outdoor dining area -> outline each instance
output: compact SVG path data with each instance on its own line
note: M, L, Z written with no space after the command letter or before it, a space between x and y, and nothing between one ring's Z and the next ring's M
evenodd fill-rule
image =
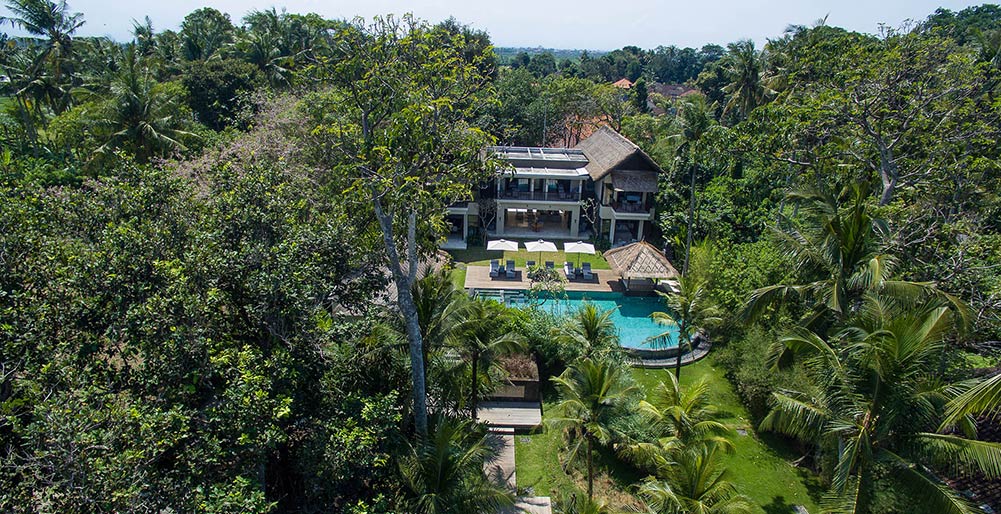
M523 247L529 254L536 253L540 254L538 260L527 259L523 270L518 270L513 259L502 260L493 258L490 262L489 277L494 280L521 280L523 271L526 277L534 280L536 275L547 270L556 270L556 262L549 260L542 262L541 257L543 252L553 253L560 251L554 242L541 240L525 242ZM585 254L592 255L596 253L594 245L582 241L563 243L563 254L579 254L576 264L568 260L561 264L562 275L570 282L577 281L592 282L597 280L597 274L592 270L589 262L580 263L580 255ZM487 249L494 251L516 252L521 249L521 243L502 239L487 242Z

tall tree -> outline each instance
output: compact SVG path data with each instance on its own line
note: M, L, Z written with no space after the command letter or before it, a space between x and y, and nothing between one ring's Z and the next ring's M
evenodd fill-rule
M121 68L111 81L109 96L102 104L96 123L105 140L96 153L106 153L120 149L130 151L140 163L144 163L157 156L164 157L176 151L185 149L184 139L193 140L197 137L189 130L193 123L193 116L184 104L184 92L178 83L157 83L148 64L134 45L130 44L125 51Z
M665 462L657 476L648 478L639 488L639 495L656 514L748 514L754 511L751 503L747 498L739 494L727 471L721 464L718 448L712 445L695 447L678 452L673 460Z
M801 323L822 332L825 326L848 319L862 306L862 297L869 292L877 292L911 304L936 297L950 304L965 317L966 309L959 300L937 289L933 284L900 280L895 276L898 266L897 258L885 252L889 230L886 221L875 215L867 188L856 184L846 189L838 196L810 190L791 192L789 196L799 207L800 226L788 222L784 229L775 232L778 240L793 259L802 281L798 284L778 284L756 289L749 297L743 314L752 319L773 303L800 299L808 311Z
M574 461L585 458L588 500L593 499L593 448L595 444L607 444L612 438L611 422L616 412L630 397L636 389L624 374L621 367L606 360L594 360L586 358L576 362L559 376L551 379L560 394L560 402L555 408L557 413L546 422L551 426L563 432L570 446L568 461Z
M83 14L71 12L66 0L55 2L48 0L5 0L7 8L14 16L0 17L0 25L8 23L44 39L43 49L33 63L34 67L46 66L50 69L55 91L50 91L49 99L53 110L58 114L70 106L70 98L67 77L72 74L73 52L73 35L84 23Z
M210 7L203 7L188 14L181 23L180 34L185 59L192 61L208 59L233 41L235 29L228 15Z
M678 278L678 286L676 291L664 294L669 311L652 313L654 322L678 328L678 342L674 376L680 380L681 367L684 350L691 352L693 348L692 341L693 332L698 329L704 329L720 321L720 310L713 304L709 291L710 270L714 250L711 243L705 242L693 248L692 263L687 273ZM670 338L670 332L666 332L658 338Z
M336 111L319 113L318 134L328 138L329 155L346 180L348 193L355 193L373 209L397 293L397 305L404 318L411 358L415 420L418 432L426 433L427 425L423 339L412 293L421 261L430 251L432 237L426 237L448 204L471 195L472 187L493 176L496 163L481 156L482 149L493 139L468 123L480 107L492 102L488 76L484 76L477 62L464 60L462 51L466 46L461 34L443 38L426 24L408 16L401 18L378 18L369 26L359 19L336 35L336 44L344 58L317 72L334 88L323 96L340 107Z
M506 307L493 300L473 300L464 313L463 319L458 325L455 343L458 350L470 363L470 418L475 421L480 381L490 384L490 372L498 363L499 357L517 352L524 347L522 339L518 334L509 331L509 318Z
M973 469L995 478L1001 476L1001 443L983 442L938 430L943 417L942 407L955 393L952 385L940 379L939 367L947 335L955 328L950 309L933 305L897 315L885 299L868 294L861 314L850 325L828 339L801 327L781 339L772 356L776 365L784 360L782 356L790 353L802 361L817 391L801 389L774 393L772 410L761 423L761 429L779 432L818 444L834 453L837 462L833 470L831 490L827 502L833 511L867 512L873 503L877 473L884 477L892 490L933 507L939 513L972 514L977 509L931 473L930 469Z
M698 95L687 95L680 100L679 111L676 121L679 126L679 132L675 137L680 138L681 142L678 146L675 153L675 165L682 171L687 171L689 175L689 205L686 236L685 258L682 271L683 276L688 272L691 248L695 230L696 188L696 177L702 165L700 157L704 150L703 146L704 138L715 123L707 106L705 97Z
M736 112L740 119L745 119L754 108L764 103L770 93L762 76L764 69L764 58L761 52L755 49L753 41L747 40L742 40L728 45L728 53L720 62L725 70L729 82L722 90L728 96L722 115L732 112Z
M601 360L620 351L618 332L612 319L613 309L601 310L593 303L588 302L581 306L559 329L556 336L562 340L570 347L579 349L580 355L584 358Z
M467 420L453 420L437 415L432 418L428 434L420 434L416 443L406 443L399 465L404 482L408 502L407 511L423 514L442 514L449 513L474 514L514 507L513 494L500 485L492 483L484 473L484 463L493 453L482 428Z

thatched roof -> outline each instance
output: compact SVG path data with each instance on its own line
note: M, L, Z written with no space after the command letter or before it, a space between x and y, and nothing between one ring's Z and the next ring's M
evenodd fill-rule
M653 171L633 170L613 170L611 175L613 189L619 191L642 192L649 192L653 193L658 192L657 173Z
M674 279L680 276L671 263L659 249L644 241L640 241L604 252L604 257L613 269L626 279Z
M626 138L607 126L603 126L578 144L575 148L582 150L589 160L586 169L591 178L596 181L601 179L614 169L643 170L650 170L660 173L661 169L650 157L637 146Z

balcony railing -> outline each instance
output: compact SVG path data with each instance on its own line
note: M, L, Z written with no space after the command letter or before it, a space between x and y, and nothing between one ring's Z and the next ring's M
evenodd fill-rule
M566 191L562 190L552 191L529 191L503 190L498 193L498 199L509 200L551 201L576 202L580 200L580 193L576 191Z
M642 203L628 202L613 202L608 205L613 208L616 212L625 213L648 213L651 209L653 205L646 205Z

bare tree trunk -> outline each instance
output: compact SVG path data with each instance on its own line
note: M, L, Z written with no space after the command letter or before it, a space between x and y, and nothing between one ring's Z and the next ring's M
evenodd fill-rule
M380 225L390 267L397 290L398 307L404 320L409 347L411 367L415 425L416 431L422 435L427 435L428 418L422 336L420 330L417 310L412 293L412 287L416 279L418 264L416 233L416 213L413 209L408 213L406 239L408 266L404 271L396 245L393 227L393 213L384 211L381 200L377 195L373 195L373 202L375 213Z
M690 163L691 169L691 174L690 185L691 189L690 194L690 201L688 217L688 223L687 238L685 256L682 273L683 276L687 275L689 264L693 235L694 225L695 194L695 166Z
M588 489L588 497L589 503L593 498L593 469L592 446L592 439L590 435L584 435L587 439L587 467Z
M679 327L678 342L678 347L676 359L675 370L676 378L680 381L680 374L681 370L683 349L682 344L682 336L686 339L689 348L691 348L691 340L687 333L687 325L683 319Z
M893 154L892 149L886 147L881 144L879 145L880 163L880 172L883 189L880 199L879 205L882 206L889 204L892 199L898 181L899 171L895 162L893 162Z
M477 412L476 408L478 400L478 382L477 378L478 370L478 354L474 353L472 356L471 369L471 402L470 406L471 414L471 419L475 422L477 418Z

